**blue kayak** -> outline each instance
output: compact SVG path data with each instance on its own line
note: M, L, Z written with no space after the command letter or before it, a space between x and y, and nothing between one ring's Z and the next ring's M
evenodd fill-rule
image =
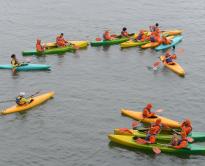
M165 45L166 44L162 44L155 48L156 51L163 50L167 49L175 45L180 42L183 38L182 36L177 36L173 38L171 44Z
M50 66L49 65L39 64L35 64L25 63L27 64L22 64L22 65L17 67L16 70L18 71L22 71L37 70L49 70ZM13 68L12 65L8 64L3 64L5 65L0 65L0 69L11 69Z

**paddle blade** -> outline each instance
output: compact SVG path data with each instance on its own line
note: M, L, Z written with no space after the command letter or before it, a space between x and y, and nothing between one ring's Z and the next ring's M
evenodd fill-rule
M133 121L132 124L132 128L136 128L139 124L139 122Z
M190 137L187 137L188 142L192 143L193 141L194 143L194 139Z
M157 70L161 63L162 62L158 61L156 62L151 66L153 66L153 70Z
M135 143L142 144L146 144L147 142L147 141L141 138L139 138L135 140L137 142Z
M156 110L156 113L159 113L165 111L163 109L160 109Z
M101 41L102 39L98 37L97 36L96 41Z
M133 134L133 132L127 128L121 128L118 130L122 133L126 133Z
M161 152L161 150L157 147L153 147L152 149L155 154L160 154Z

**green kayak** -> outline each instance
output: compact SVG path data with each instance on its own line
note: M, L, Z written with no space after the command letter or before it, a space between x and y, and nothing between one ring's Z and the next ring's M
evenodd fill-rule
M111 45L118 44L125 42L129 40L129 38L118 38L120 39L107 40L97 41L93 41L90 43L92 47L93 46L107 46Z
M37 52L34 48L33 50L23 51L22 54L23 56L38 55L53 54L61 54L67 52L71 52L76 50L76 49L72 47L74 46L67 46L65 47L53 48L47 49L43 52Z
M176 149L169 146L165 144L158 143L154 144L140 144L136 143L136 142L133 138L133 136L121 135L119 135L109 134L108 137L111 141L122 145L138 149L142 150L153 151L154 146L155 147L158 147L161 151L162 152L176 154L197 154L195 155L203 154L204 156L205 152L205 146L202 146L194 144L188 144L187 148L180 149Z
M121 135L130 135L139 137L144 138L146 137L146 132L147 130L142 131L138 130L134 130L125 128L116 128L118 129L114 129L114 134ZM169 134L167 130L167 133L165 133L162 131L161 133L157 135L157 140L165 141L170 142L172 138L172 135L175 133L170 131ZM194 139L194 142L199 141L205 141L205 132L193 132L187 136L190 137Z

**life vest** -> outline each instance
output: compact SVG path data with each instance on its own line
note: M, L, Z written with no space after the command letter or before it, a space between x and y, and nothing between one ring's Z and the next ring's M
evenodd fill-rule
M151 110L149 108L145 107L143 110L143 117L147 117L147 112L150 113L151 113Z
M66 42L67 43L63 37L59 36L57 36L56 41L57 46L66 46Z
M17 60L12 58L11 60L11 64L14 65L18 65L19 64Z
M161 128L163 126L156 124L155 124L150 128L149 133L149 134L153 135L157 135L159 132L160 134Z
M109 33L104 33L103 36L104 40L111 40L111 35L110 37Z
M185 139L181 139L178 141L178 145L179 145L184 141L188 142L187 138L183 138Z
M40 40L37 40L36 47L36 51L41 52L43 51L43 48L40 43Z
M156 136L155 135L147 134L146 138L145 139L146 141L150 141L148 142L152 144L156 142Z
M192 131L192 126L184 126L184 124L181 128L182 130L186 132L187 135L191 133Z
M22 98L24 97L18 96L16 99L16 104L21 105L27 104L24 102L22 102Z

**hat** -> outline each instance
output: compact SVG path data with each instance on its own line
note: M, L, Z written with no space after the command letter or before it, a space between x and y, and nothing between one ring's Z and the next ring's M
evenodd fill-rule
M19 96L20 95L21 96L25 96L25 92L20 92Z

